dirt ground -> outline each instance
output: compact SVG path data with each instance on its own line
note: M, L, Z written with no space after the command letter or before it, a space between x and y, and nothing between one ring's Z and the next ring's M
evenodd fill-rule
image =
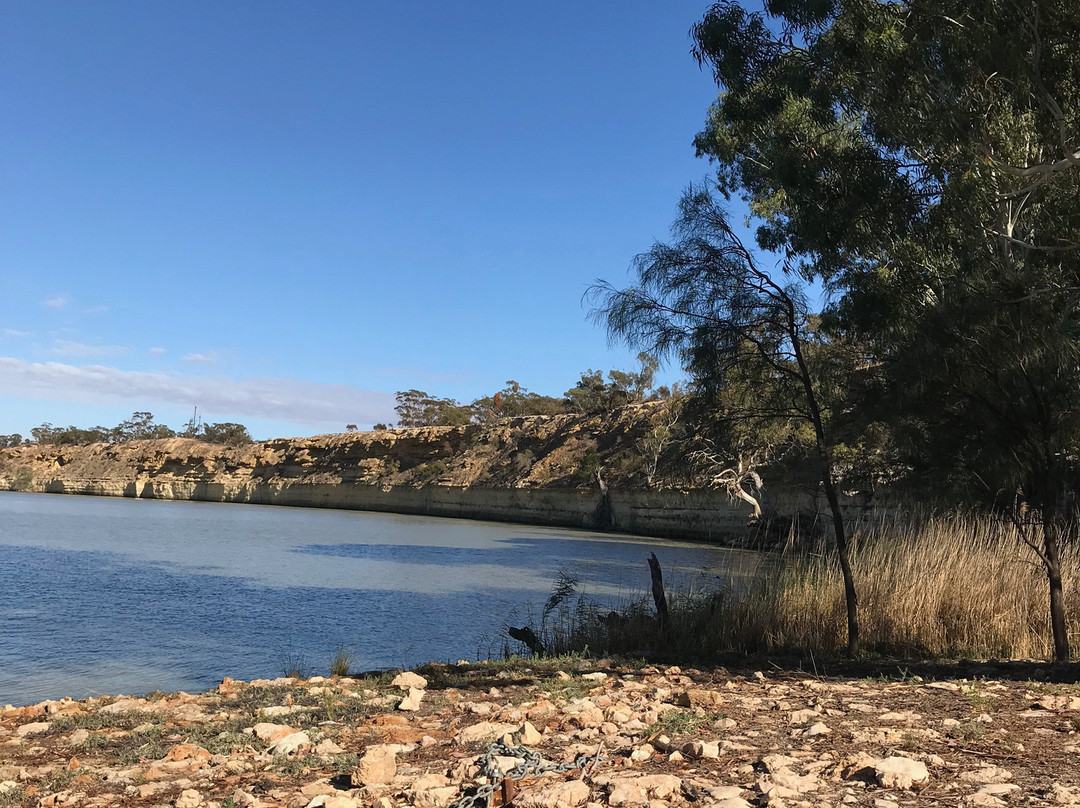
M1080 805L1080 688L1077 667L1031 663L927 665L889 663L777 667L763 660L704 670L571 659L548 663L526 661L424 667L415 675L231 681L203 694L150 694L145 698L109 697L4 708L0 717L0 806L174 806L178 808L231 808L246 806L417 808L484 807L487 797L470 798L480 785L493 780L492 806L523 808L626 808L863 805L879 808L918 806Z

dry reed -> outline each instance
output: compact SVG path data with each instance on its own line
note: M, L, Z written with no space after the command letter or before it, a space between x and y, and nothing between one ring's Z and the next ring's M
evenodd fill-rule
M1049 592L1045 569L1012 525L988 517L951 515L918 517L909 515L862 527L854 542L852 560L859 600L859 615L864 647L871 652L911 657L1050 658L1053 646L1048 613ZM834 554L824 554L795 553L773 559L750 587L737 594L728 591L677 593L671 598L672 620L666 637L659 636L641 601L617 617L582 613L548 648L557 653L580 651L586 644L595 652L702 658L733 652L787 651L842 652L847 642L843 586ZM1069 632L1080 628L1080 604L1075 595L1078 566L1076 553L1068 552L1062 563Z

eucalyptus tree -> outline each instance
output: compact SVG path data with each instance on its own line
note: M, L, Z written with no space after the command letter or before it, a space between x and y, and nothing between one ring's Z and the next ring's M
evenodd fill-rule
M922 439L915 454L941 474L978 481L990 493L1018 487L1042 526L1035 547L1047 571L1056 659L1069 657L1061 584L1061 542L1077 531L1072 491L1078 448L1080 397L1080 193L1080 17L1072 0L772 0L766 13L750 13L731 2L716 4L692 30L698 60L711 67L722 91L696 141L698 152L714 160L721 191L743 195L760 224L756 237L763 247L780 251L805 278L820 278L833 295L832 326L871 344L884 380L891 380L903 428Z
M762 268L732 230L725 211L707 190L690 188L683 196L673 229L673 244L658 243L633 260L636 284L621 290L602 280L590 287L589 298L595 303L591 315L605 324L610 336L643 349L654 357L677 355L688 369L700 401L716 410L721 392L733 383L753 391L740 407L722 412L723 417L759 425L763 431L779 422L802 421L811 425L821 484L832 516L833 534L845 589L849 653L857 655L860 645L856 590L849 557L849 542L835 478L827 426L829 414L822 400L814 354L812 320L801 286L796 282L781 284Z

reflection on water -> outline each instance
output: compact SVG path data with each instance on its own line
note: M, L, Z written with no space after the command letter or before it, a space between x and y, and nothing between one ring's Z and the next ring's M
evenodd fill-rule
M305 657L312 671L324 673L339 645L352 649L359 669L475 657L525 603L542 603L560 570L576 576L600 600L630 599L645 591L649 581L644 559L655 549L674 587L697 579L736 578L754 570L755 555L701 545L470 521L329 510L2 493L0 505L0 705L98 693L208 688L227 675L242 678L280 675L285 657Z

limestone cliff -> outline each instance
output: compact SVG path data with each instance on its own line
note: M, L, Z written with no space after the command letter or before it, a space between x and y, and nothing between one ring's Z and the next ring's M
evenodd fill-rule
M533 416L459 427L431 427L323 435L310 438L276 439L235 449L184 438L82 446L29 445L0 451L0 490L237 502L362 509L610 529L644 534L732 540L744 534L748 514L715 491L653 490L645 486L644 461L638 445L650 422L648 405L603 416ZM602 495L591 470L601 466L611 494Z

